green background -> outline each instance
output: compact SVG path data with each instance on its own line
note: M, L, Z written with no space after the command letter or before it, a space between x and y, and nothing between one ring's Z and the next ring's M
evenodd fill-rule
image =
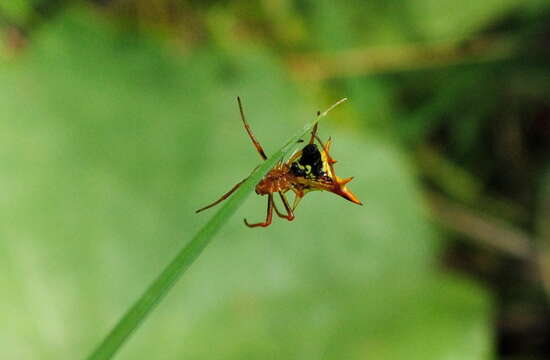
M494 81L508 64L441 67L433 75L421 65L405 77L394 71L322 80L296 76L281 55L296 49L320 49L322 53L363 46L382 46L435 41L459 41L476 34L503 15L519 9L527 15L543 7L542 2L488 1L458 7L453 1L421 1L397 3L374 2L337 5L330 1L216 5L198 10L209 37L199 46L181 49L161 30L145 31L139 26L117 24L89 6L72 6L41 26L20 56L4 50L0 74L0 359L79 359L87 355L165 265L213 213L194 214L194 210L209 203L247 175L260 161L240 122L235 96L241 95L251 127L269 155L321 110L345 95L350 100L333 111L319 126L322 139L332 136L337 175L356 177L349 187L365 204L362 208L328 193L312 193L303 200L292 223L277 218L268 229L246 229L241 220L260 221L265 215L265 199L253 194L116 358L130 359L495 359L494 300L487 287L441 264L441 256L449 237L431 222L413 147L426 142L431 129L446 120L457 130L450 147L466 158L474 157L480 118L497 107ZM474 203L483 187L469 176L436 169L435 183L453 196ZM241 15L271 19L275 39L289 39L280 46L232 30ZM415 112L396 102L396 93L411 83L428 99ZM31 6L21 0L3 9L17 19L29 17ZM468 92L471 106L458 114ZM486 82L477 95L470 93L479 82Z

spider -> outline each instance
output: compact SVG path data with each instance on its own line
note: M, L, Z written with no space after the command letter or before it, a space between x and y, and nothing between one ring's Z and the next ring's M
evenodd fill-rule
M279 217L292 221L295 217L294 212L301 199L310 191L328 191L338 195L358 205L363 205L357 198L346 186L354 177L342 179L336 176L333 165L336 161L330 156L329 152L332 142L330 138L324 145L317 135L318 126L316 122L312 130L309 142L301 150L296 152L285 162L279 161L264 177L256 186L255 190L258 195L267 195L267 214L264 222L250 223L244 218L245 225L249 227L267 227L272 223L273 209ZM264 150L254 135L245 117L240 97L237 98L240 114L244 127L257 151L263 160L267 159ZM214 202L195 211L198 213L215 206L226 199L246 181L248 177L235 185L226 193ZM274 200L274 193L278 193L287 214L279 211ZM333 108L346 100L345 97L333 105L323 113L317 112L317 116L324 116ZM294 192L295 196L292 208L285 196L288 191ZM319 142L319 147L315 142Z

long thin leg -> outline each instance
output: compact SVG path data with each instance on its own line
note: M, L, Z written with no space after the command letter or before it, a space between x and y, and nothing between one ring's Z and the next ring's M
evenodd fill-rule
M274 202L273 206L274 210L277 215L278 216L282 218L287 218L287 215L284 214L279 211L275 202Z
M276 212L277 210L277 215L290 221L294 220L295 217L286 197L282 192L279 192L280 197L283 204L287 213L287 215L280 214L275 207Z
M282 213L278 210L277 206L273 200L273 207L275 211L276 214L281 218L287 219L289 221L293 221L295 217L289 205L285 195L281 192L279 192L279 193L287 214L286 215Z
M311 133L311 137L309 141L309 144L312 144L314 142L315 138L317 135L318 123L315 123L314 127L313 128ZM319 112L318 113L319 115Z
M295 196L292 207L292 211L295 211L296 208L303 197L304 195L304 193L300 191L295 191Z
M238 183L220 198L214 202L204 207L197 210L196 209L196 213L198 213L205 210L210 208L218 204L230 196L234 191L238 189L238 187L244 183L248 178L246 178L244 179Z
M237 97L240 113L245 129L247 132L255 147L262 158L264 160L268 159L262 147L258 141L255 137L248 123L245 118L244 112L240 97Z
M266 227L270 225L272 221L272 216L274 204L272 194L268 194L268 202L267 213L265 222L256 223L252 224L249 224L245 218L244 221L245 225L252 228L253 227L258 227L258 226L262 227Z

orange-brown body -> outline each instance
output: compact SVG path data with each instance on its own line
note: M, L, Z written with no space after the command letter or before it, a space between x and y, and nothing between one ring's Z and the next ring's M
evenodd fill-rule
M289 171L289 167L285 164L281 164L268 172L264 177L256 186L255 190L257 194L261 195L265 195L275 193L280 191L284 193L292 188L292 184L296 182L296 176Z

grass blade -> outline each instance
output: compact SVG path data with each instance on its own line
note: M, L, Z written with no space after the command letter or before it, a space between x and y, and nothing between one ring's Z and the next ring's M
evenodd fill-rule
M295 135L282 147L257 168L250 176L222 206L194 237L190 242L185 245L136 302L130 308L88 358L88 360L98 360L111 359L134 331L138 328L148 315L170 290L181 276L196 259L210 242L216 232L220 229L243 202L263 176L281 159L287 156L294 149L298 139L311 130L313 126L333 108L348 99L343 98L319 115L316 120Z

